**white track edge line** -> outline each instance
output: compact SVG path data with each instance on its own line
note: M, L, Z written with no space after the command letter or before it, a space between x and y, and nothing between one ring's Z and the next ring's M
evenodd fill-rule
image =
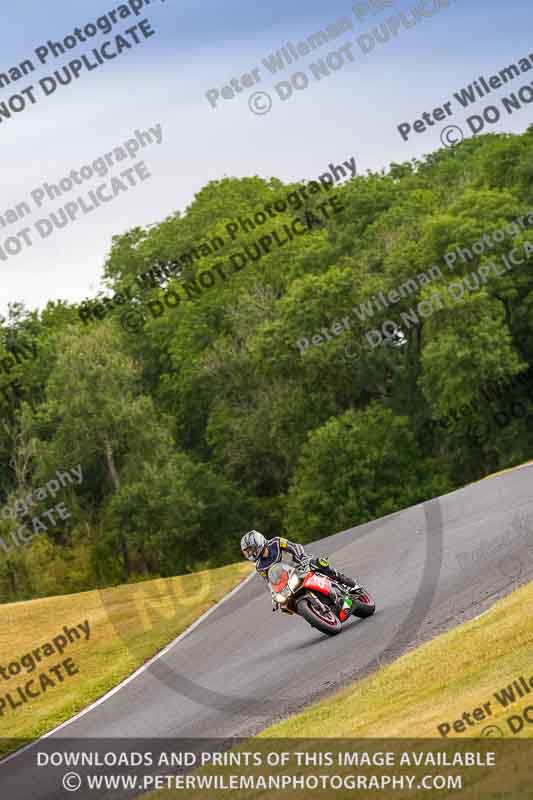
M4 764L20 755L36 745L42 740L50 737L87 714L93 709L102 704L144 672L155 662L172 649L195 629L216 610L233 596L241 589L256 575L253 571L230 592L202 615L184 631L164 648L120 683L101 697L71 718L62 723L39 738L1 760L0 765Z

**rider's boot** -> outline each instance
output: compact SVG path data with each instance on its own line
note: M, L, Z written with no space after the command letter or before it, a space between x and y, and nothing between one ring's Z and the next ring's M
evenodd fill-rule
M342 584L348 588L350 594L354 594L361 588L359 583L354 579L339 572L335 570L335 578L338 582Z
M345 586L348 590L350 594L354 594L361 588L359 583L352 578L343 574L330 566L328 559L321 557L311 562L311 566L331 578L332 578Z

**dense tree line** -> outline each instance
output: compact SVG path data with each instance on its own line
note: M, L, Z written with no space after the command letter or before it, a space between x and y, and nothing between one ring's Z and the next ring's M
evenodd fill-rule
M109 304L107 313L82 320L77 307L57 299L39 313L13 304L0 332L0 435L0 487L4 509L63 469L82 463L84 483L61 492L71 517L19 548L0 548L0 598L4 601L74 591L221 564L237 558L240 533L253 526L271 535L283 532L304 542L406 507L533 456L533 431L531 411L500 427L493 418L509 401L509 391L495 392L491 413L477 400L481 385L505 386L533 363L533 257L526 258L507 273L489 275L482 287L410 324L371 350L363 334L406 312L434 291L533 239L533 225L454 266L454 270L388 308L376 309L370 321L359 321L354 308L441 263L449 250L466 247L533 211L533 126L524 135L488 135L381 172L358 176L334 191L343 210L327 218L317 212L322 193L231 239L226 226L299 188L259 177L213 181L201 190L183 214L176 213L158 225L114 237L105 267L105 287L100 298L126 294L125 304ZM182 287L249 248L272 227L293 229L295 219L313 221L305 234L264 252L208 289L185 298ZM179 256L210 240L218 243L150 289L134 278L159 264L175 263ZM350 329L300 353L296 342L347 316ZM125 310L141 312L159 299L166 313L148 315L141 331L124 329ZM5 543L23 520L0 514L0 536ZM442 419L456 415L454 426L427 425L428 419ZM164 298L169 289L182 299L171 308ZM468 416L455 414L460 406L469 406ZM525 388L521 399L531 408Z

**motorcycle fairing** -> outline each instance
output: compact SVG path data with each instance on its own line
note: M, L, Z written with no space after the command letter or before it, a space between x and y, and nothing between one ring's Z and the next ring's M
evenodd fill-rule
M353 603L352 599L347 597L344 601L341 609L339 615L341 622L343 622L347 619L351 612Z
M278 582L275 583L271 581L272 588L274 592L282 593L287 585L289 577L289 574L287 570L282 570Z
M331 581L325 576L310 572L304 578L303 585L305 588L319 592L326 596L330 596L332 589Z

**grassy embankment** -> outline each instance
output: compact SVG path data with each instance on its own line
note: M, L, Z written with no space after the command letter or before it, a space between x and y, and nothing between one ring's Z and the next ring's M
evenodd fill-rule
M68 644L62 655L55 653L41 660L33 672L27 673L25 669L7 681L0 678L0 695L13 690L45 671L56 685L48 688L39 696L13 709L6 707L0 719L0 753L12 748L6 738L34 739L69 718L107 692L153 656L223 597L251 572L251 564L237 563L222 568L171 578L124 585L100 591L93 591L2 605L2 624L0 628L0 665L6 669L7 665L63 633L63 626L73 627L88 620L90 627L89 641L82 632L80 640ZM48 669L70 657L80 672L61 681Z

